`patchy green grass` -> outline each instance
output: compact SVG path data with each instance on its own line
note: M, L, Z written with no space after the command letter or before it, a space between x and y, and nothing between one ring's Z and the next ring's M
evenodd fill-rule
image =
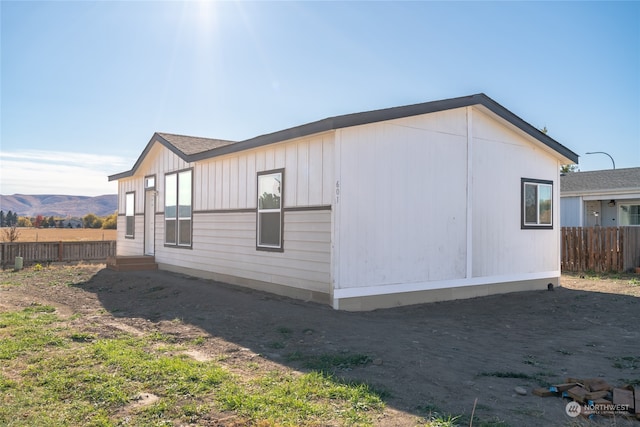
M596 272L592 270L588 270L580 273L574 272L565 272L562 274L568 277L573 277L586 279L596 281L606 280L610 280L616 282L625 282L631 285L636 285L640 284L640 279L637 274L631 273L605 272Z
M636 369L640 369L640 356L622 356L620 357L616 357L612 358L613 362L613 367L617 369L630 369L634 370Z
M509 378L513 378L533 380L535 377L531 375L523 373L510 371L496 371L492 372L482 372L477 376L484 377L488 377Z
M333 374L340 370L349 370L359 366L365 366L372 362L372 357L362 354L338 353L325 353L317 355L313 354L303 354L299 352L295 352L287 355L287 360L291 362L300 362L303 368L324 373Z
M345 380L339 374L368 365L374 361L369 355L345 352L314 354L291 353L286 357L289 362L298 361L306 374L282 368L268 373L258 359L234 366L234 373L220 364L222 357L206 362L194 360L185 354L188 350L205 344L209 338L203 336L185 340L178 335L150 331L141 336L125 334L103 336L98 332L100 325L96 320L84 322L79 312L65 318L52 306L34 304L21 310L0 312L0 425L9 427L26 426L141 426L214 425L220 417L229 420L232 425L277 426L309 426L330 425L373 426L384 410L384 400L391 393L370 384ZM23 286L22 278L30 278L24 284L40 286L76 286L90 279L94 272L73 267L50 267L46 265L3 275L0 287ZM445 427L469 424L464 418L430 412L415 424L426 427ZM285 348L298 331L286 326L276 326L277 336L270 348ZM140 395L154 395L155 401L142 405ZM482 422L474 417L473 426L496 425ZM179 326L184 320L176 317L171 321ZM313 335L315 330L303 329L302 334ZM152 292L163 291L157 286ZM107 314L103 308L98 314Z
M221 401L223 409L233 411L253 419L257 418L275 424L297 426L312 421L318 423L326 422L334 416L334 405L341 406L340 415L344 423L351 425L364 425L371 422L369 416L371 411L380 411L384 406L382 399L367 386L362 384L344 384L333 377L317 372L302 374L274 372L242 383L227 383L218 391L218 397Z
M488 419L482 419L474 415L469 414L454 416L446 413L436 406L429 404L416 408L418 411L426 413L423 423L419 424L422 427L460 427L464 426L485 427L509 427L509 424L497 418L486 420ZM482 405L477 405L478 410Z
M325 372L315 371L303 374L289 371L267 372L253 371L246 377L231 373L216 362L198 362L181 353L166 334L152 333L140 337L123 334L114 338L100 338L86 332L68 327L70 320L59 317L53 307L36 305L17 311L0 313L0 357L4 366L0 378L0 424L11 427L28 425L49 426L150 426L196 424L224 411L235 414L242 424L291 426L331 424L336 425L371 425L385 407L381 395L366 384L347 383ZM322 355L307 362L324 370L331 367L367 364L369 359L362 355ZM139 393L152 393L160 398L146 408L133 406Z

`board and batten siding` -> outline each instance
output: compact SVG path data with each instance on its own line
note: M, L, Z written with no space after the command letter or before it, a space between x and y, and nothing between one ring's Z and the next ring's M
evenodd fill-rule
M257 202L257 172L284 168L284 207L330 206L332 202L333 188L333 131L312 137L275 144L266 147L200 161L194 165L194 211L246 209L255 209Z
M118 255L141 255L144 250L144 176L155 175L158 195L155 217L155 258L161 267L184 269L192 273L210 273L304 289L329 295L331 259L331 208L333 185L333 131L307 138L299 139L191 163L185 162L163 145L155 143L133 177L119 180L120 213L124 215L124 200L126 192L136 191L136 233L134 239L124 239L125 217L119 216ZM255 209L257 204L257 172L284 168L284 207L303 211L284 211L284 252L256 251L256 213L246 209ZM193 236L191 249L164 245L164 174L189 168L193 169ZM303 208L320 208L323 210L305 210Z

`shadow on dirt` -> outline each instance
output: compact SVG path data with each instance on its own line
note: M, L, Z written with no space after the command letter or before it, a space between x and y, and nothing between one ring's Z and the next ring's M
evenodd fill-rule
M516 395L513 391L516 386L531 388L564 381L565 377L603 377L613 384L638 378L639 367L620 367L615 361L631 356L640 358L640 331L637 327L640 298L622 295L567 290L525 292L359 313L339 312L327 306L304 302L206 280L161 271L124 273L102 270L90 280L76 286L88 292L95 293L106 310L117 318L142 318L153 322L176 321L197 327L208 334L247 349L277 363L297 369L327 370L348 381L363 381L385 392L387 405L421 417L434 410L458 415L471 413L475 398L479 400L475 411L482 419L501 420L511 425L563 425L568 422L563 399Z

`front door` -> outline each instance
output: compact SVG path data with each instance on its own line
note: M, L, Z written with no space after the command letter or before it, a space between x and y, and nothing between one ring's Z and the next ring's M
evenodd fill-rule
M144 251L145 255L155 255L155 212L156 192L153 190L147 190L145 193L145 214L144 219L145 223L144 230Z

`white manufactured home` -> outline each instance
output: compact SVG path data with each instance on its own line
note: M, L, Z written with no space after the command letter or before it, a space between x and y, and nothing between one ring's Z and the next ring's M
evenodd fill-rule
M562 164L577 163L579 156L483 94L328 118L239 142L155 133L131 170L108 177L118 181L119 195L117 256L154 256L159 268L332 305L335 309L362 310L525 290L544 289L559 282L560 272L559 170Z

